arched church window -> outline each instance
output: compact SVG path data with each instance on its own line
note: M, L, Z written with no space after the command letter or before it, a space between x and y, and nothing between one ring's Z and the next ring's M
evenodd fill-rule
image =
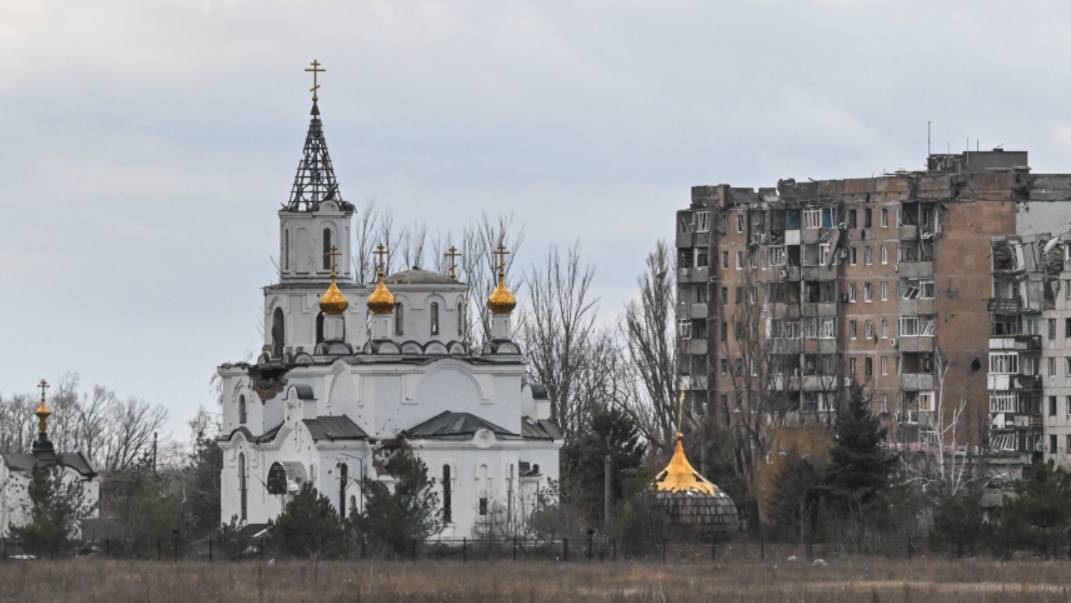
M443 522L446 524L452 523L452 494L451 471L449 464L444 464L442 468L442 490L443 494L442 503Z
M285 338L285 328L284 317L282 309L277 307L274 311L272 321L271 331L272 347L272 355L277 358L282 357L284 348Z
M244 395L240 395L238 401L238 423L244 425L247 421L247 409L246 400Z
M463 301L459 301L457 305L457 334L460 338L464 336L464 328L465 320L464 309L464 305Z
M238 458L238 471L240 494L240 518L243 522L247 520L247 488L246 461L244 453L239 453Z
M436 302L431 302L430 307L430 335L439 335L439 304Z
M395 310L395 334L399 336L403 335L404 331L404 311L402 303L396 303Z
M477 474L477 492L479 497L478 502L478 512L480 516L486 516L488 513L490 491L489 482L489 472L487 464L480 464Z
M289 252L290 248L289 243L289 230L284 228L283 241L283 270L289 270Z
M342 463L339 469L340 470L339 477L340 482L339 501L339 516L345 520L347 511L346 506L346 491L349 477L348 472L348 464Z
M315 340L317 344L324 342L324 316L323 312L319 312L316 318L316 325Z
M331 258L329 254L331 252L332 242L332 233L330 228L325 228L323 231L323 251L322 266L324 270L329 270L331 266Z
M287 493L287 478L284 466L280 462L276 462L271 465L268 474L266 484L266 488L269 494L279 495Z

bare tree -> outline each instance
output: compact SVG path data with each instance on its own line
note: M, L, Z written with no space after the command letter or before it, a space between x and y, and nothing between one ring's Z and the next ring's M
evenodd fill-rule
M624 335L627 345L628 357L642 386L642 395L632 399L636 402L625 408L638 423L646 438L656 447L665 449L672 445L677 422L679 387L676 324L675 272L673 259L665 241L660 240L646 259L646 270L638 279L640 298L627 304L625 312Z
M582 264L579 243L575 243L563 258L556 245L549 249L543 267L532 267L526 279L530 308L522 318L522 337L527 354L532 378L546 387L551 404L551 414L561 427L567 440L583 425L584 410L591 401L580 398L582 377L587 374L592 363L600 362L595 356L595 301L590 295L590 288L595 272L592 265Z
M373 252L377 243L376 236L379 214L374 198L369 198L365 203L359 214L357 226L355 233L356 237L356 252L353 259L356 282L362 284L371 282L376 277Z
M168 417L167 410L161 406L151 406L143 400L133 397L114 405L111 415L111 429L104 452L104 466L109 471L122 471L130 468L145 458L150 453L155 434L161 430Z
M101 385L95 385L91 394L84 394L78 409L78 446L87 458L95 459L98 452L105 444L105 439L108 433L110 419L118 400L115 392Z
M403 268L416 267L423 267L428 236L428 228L426 222L421 220L417 220L403 230L399 242L401 254L403 262Z

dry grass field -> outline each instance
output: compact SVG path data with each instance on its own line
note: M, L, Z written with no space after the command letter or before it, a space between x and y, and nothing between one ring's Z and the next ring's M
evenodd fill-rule
M408 563L364 562L208 563L86 560L68 561L11 561L0 564L0 601L47 603L140 601L147 602L258 602L335 601L388 603L526 601L570 602L803 602L818 601L857 602L1071 601L1071 561L1042 562L944 561L927 560L899 561L870 558L817 567L800 563L732 563L706 564L501 562L463 563L453 561Z

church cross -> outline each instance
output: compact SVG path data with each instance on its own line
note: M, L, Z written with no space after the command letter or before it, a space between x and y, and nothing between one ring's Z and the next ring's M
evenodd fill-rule
M377 256L377 264L378 276L381 277L385 276L385 270L384 257L388 254L386 247L381 243L377 245L377 246L373 254Z
M506 257L510 252L505 248L504 244L500 243L497 249L494 253L498 258L498 270L500 279L505 277Z
M338 250L336 246L332 246L329 251L325 253L325 257L330 257L331 269L331 276L333 280L336 277L337 263L337 258L342 255Z
M42 379L37 386L41 391L41 399L44 403L46 396L46 391L50 386L46 380Z
M319 87L317 73L326 72L326 69L322 69L318 60L314 59L311 63L312 68L305 68L304 72L311 72L313 75L313 85L310 90L313 94L312 98L314 102L318 101L318 91Z
M444 255L445 257L449 258L450 263L449 272L449 277L453 280L457 280L457 258L462 255L457 251L456 247L451 245L448 250Z

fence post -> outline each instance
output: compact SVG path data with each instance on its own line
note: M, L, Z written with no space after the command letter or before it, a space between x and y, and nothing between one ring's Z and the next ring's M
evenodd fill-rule
M411 558L414 562L417 558L417 540L413 538L411 545Z
M107 558L111 558L110 538L106 538L105 541L105 554Z
M176 563L178 562L179 552L179 532L176 528L173 532L173 562Z
M664 564L666 561L666 550L667 542L665 538L662 538L661 543L661 559Z
M213 563L213 541L211 537L208 542L209 547L208 554L208 559L209 563Z
M563 561L568 561L569 555L568 538L563 538L562 544L563 548Z
M616 562L617 560L617 553L616 538L612 538L611 540L612 554L612 560Z
M157 559L158 561L162 560L162 539L158 538L157 541Z
M587 547L587 559L590 563L593 559L593 538L594 530L589 530L587 536L588 534Z
M716 562L717 558L716 542L717 541L712 539L711 546L711 554L712 562Z
M765 562L766 559L765 542L764 534L760 532L760 555L761 561Z
M513 539L512 546L512 560L515 561L517 560L517 539L516 535L514 535L512 541Z
M467 538L463 538L462 554L463 558L463 563L467 562Z
M0 538L0 561L7 561L7 548L6 539Z
M264 539L262 536L259 540L259 552L260 560L263 561L264 559L265 548Z

